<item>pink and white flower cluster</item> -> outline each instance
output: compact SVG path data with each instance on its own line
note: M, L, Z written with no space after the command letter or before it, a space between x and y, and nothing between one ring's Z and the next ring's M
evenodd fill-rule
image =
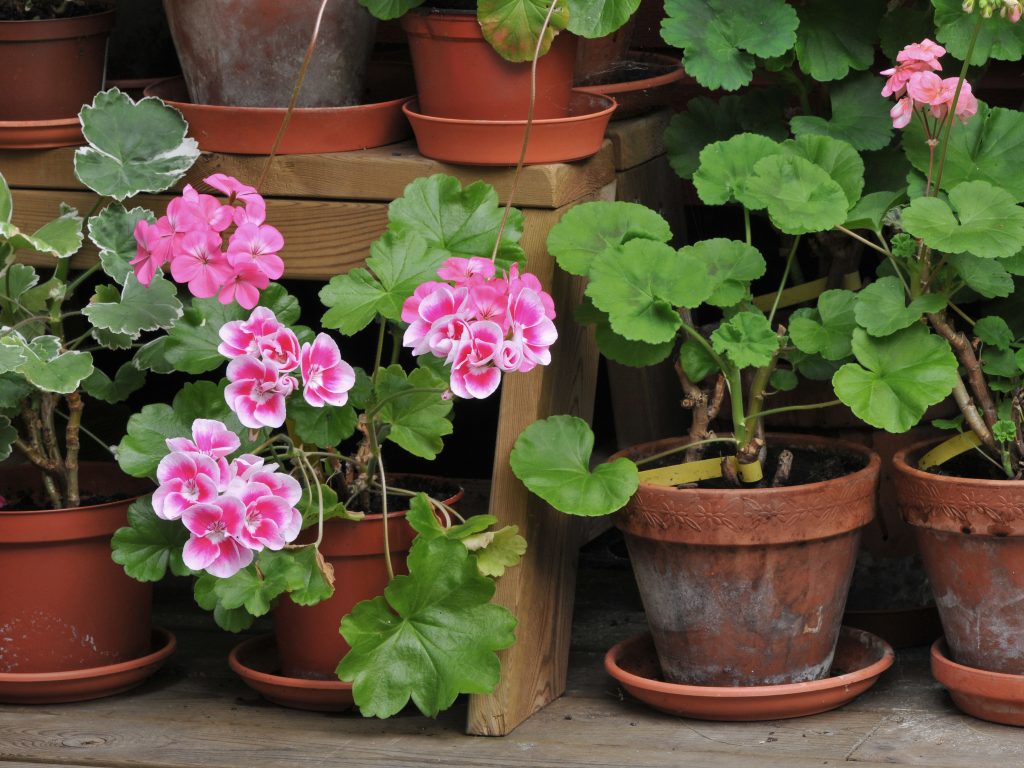
M188 184L181 195L169 202L166 214L152 224L144 220L138 222L134 231L137 248L136 257L130 262L140 283L149 286L157 270L169 263L171 276L178 283L186 284L194 297L202 298L217 297L223 305L236 301L244 308L251 309L258 303L260 291L283 274L284 263L279 254L285 242L278 229L264 223L267 205L255 189L229 176L218 173L204 179L205 183L228 196L227 204L212 195L200 193ZM231 226L235 227L231 234L226 233Z
M557 337L553 299L541 288L539 280L530 273L519 274L514 264L506 277L495 277L495 265L489 258L452 258L447 260L437 272L444 282L431 281L421 284L403 305L402 320L410 324L404 335L403 344L416 355L430 353L451 365L450 389L454 394L464 398L485 398L494 392L499 385L502 372L526 372L538 365L547 365L552 360L549 349Z
M182 552L185 565L194 570L203 570L222 578L230 577L251 563L255 553L264 549L279 550L296 538L301 528L302 516L295 507L302 494L300 485L293 477L277 471L277 464L265 464L263 458L246 453L229 462L227 457L240 447L240 439L219 420L196 419L192 426L192 438L173 438L165 441L171 452L161 460L157 470L159 485L151 498L156 516L166 520L181 520L191 535Z
M954 106L958 77L943 78L935 73L943 69L939 60L946 52L946 48L926 38L920 42L908 45L898 53L896 66L882 72L888 78L881 93L883 97L895 96L898 100L889 112L894 128L903 128L909 124L915 112L930 108L931 116L941 120L952 110L962 122L977 113L978 104L969 83L964 80Z
M280 427L286 419L286 400L300 385L292 374L298 368L302 375L304 400L315 408L327 405L342 406L347 403L349 390L355 385L355 373L351 366L343 360L337 344L325 333L319 333L313 342L300 345L295 333L279 321L272 310L257 306L246 321L232 321L224 324L219 331L221 343L218 347L220 354L230 359L226 375L230 382L225 391L225 400L244 426L254 429L265 427Z

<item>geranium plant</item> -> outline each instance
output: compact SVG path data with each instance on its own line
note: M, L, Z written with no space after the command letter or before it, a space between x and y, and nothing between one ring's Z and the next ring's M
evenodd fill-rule
M484 398L496 391L502 376L549 363L555 336L553 303L532 274L520 273L522 215L513 209L504 228L495 190L480 181L463 189L456 179L440 175L413 181L389 209L389 228L372 246L366 266L333 278L319 293L326 308L322 326L349 336L375 325L375 354L365 371L347 361L333 335L298 325L299 305L279 284L267 283L268 272L281 274L280 235L264 222L266 207L255 189L218 174L205 180L227 198L188 193L170 203L166 216L137 230L136 274L143 280L170 259L171 275L194 294L189 307L156 351L167 368L195 374L224 370L225 379L188 383L169 405L149 405L132 418L117 454L123 469L134 476L156 476L157 492L132 506L129 525L114 537L114 557L135 579L158 580L166 571L195 576L195 598L224 628L240 631L282 599L310 606L333 594L332 574L318 551L325 522L337 518L359 521L368 513L389 513L389 497L403 497L409 505L407 520L418 534L408 557L409 574L394 575L384 595L358 604L339 629L352 649L337 666L364 715L390 716L412 701L429 716L451 705L458 693L492 691L500 676L496 651L514 642L515 617L491 603L495 578L517 563L526 545L515 526L498 528L489 514L463 519L451 505L388 477L383 446L389 443L423 459L434 459L452 428L450 414L455 398ZM216 271L231 264L237 281L225 284ZM258 267L251 278L242 277L242 264Z
M186 125L178 112L151 98L136 103L116 89L98 94L79 114L87 145L75 152L75 176L99 196L92 210L85 216L64 205L59 216L31 234L19 228L8 184L0 177L0 460L16 450L42 473L49 505L55 508L78 506L81 500L78 459L83 435L89 435L86 403L90 397L116 403L144 385L147 364L141 348L133 361L106 372L95 365L94 352L142 347L141 335L171 328L183 312L173 285L157 274L147 292L133 275L128 263L136 251L132 233L137 223L149 221L151 214L141 208L126 209L119 202L140 192L161 192L182 177L199 154L194 141L185 137ZM69 261L84 243L84 229L101 254L97 264L72 277ZM17 259L32 250L52 259L54 268L48 276ZM83 293L93 276L102 275L112 281L99 284L90 297Z

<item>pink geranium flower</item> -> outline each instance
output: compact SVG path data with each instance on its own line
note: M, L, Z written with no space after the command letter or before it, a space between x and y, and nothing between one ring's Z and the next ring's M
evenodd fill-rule
M340 406L347 404L349 390L355 385L355 373L351 366L342 359L338 346L326 333L319 333L312 344L303 344L301 351L301 371L304 384L303 396L307 403L315 407L321 407L325 404Z
M182 193L182 199L185 203L182 207L182 224L190 230L211 230L219 233L228 228L233 222L233 212L231 206L222 204L218 199L210 195L198 193L191 185L186 185Z
M186 234L171 263L171 273L176 282L187 283L191 293L198 298L207 298L215 296L231 275L231 269L224 254L220 250L220 237L212 231L196 230Z
M218 352L225 357L232 358L244 355L256 356L260 354L260 340L273 336L285 328L278 320L274 312L267 307L255 307L247 320L241 321L230 321L222 326L219 333L222 342L218 347Z
M194 570L203 570L221 578L229 578L253 561L253 551L235 539L242 533L246 510L241 501L235 497L225 496L214 502L194 505L182 517L183 522L192 535L184 547L182 552L185 565Z
M197 503L210 502L217 498L219 492L220 468L213 458L199 453L174 451L160 461L157 470L159 485L153 495L152 502L155 513L163 519L172 520L180 518L186 509Z
M228 256L232 272L227 279L218 295L218 301L222 304L230 304L236 301L242 308L251 309L257 305L260 295L260 291L269 285L269 279L259 267L250 261L236 260Z
M911 97L903 97L891 108L890 113L894 128L901 129L910 123L914 112L913 103Z
M452 391L461 398L485 398L494 392L500 383L501 371L496 367L492 363L503 342L503 331L497 324L489 321L478 321L468 325L455 351L450 382Z
M402 319L410 323L403 337L403 345L412 348L414 356L429 352L450 362L457 343L464 333L467 322L473 317L468 305L468 289L464 287L454 288L444 283L432 283L420 285L403 306Z
M231 383L225 388L225 400L244 426L254 429L265 427L277 428L283 424L286 416L285 399L297 385L291 376L280 376L277 368L272 363L265 363L250 356L242 356L231 361L227 368L227 377Z
M934 70L942 70L938 60L946 54L946 48L925 37L921 42L907 45L898 53L896 58L897 62L912 62L916 61L924 63Z
M284 271L284 263L278 254L284 244L283 238L277 229L269 225L260 225L249 223L244 223L239 225L229 239L227 252L232 264L236 265L245 261L253 263L270 279L280 278Z
M449 281L458 285L466 283L477 283L489 280L495 276L495 265L490 259L479 257L464 258L458 257L453 257L446 260L437 271L438 276L444 280Z
M241 528L237 536L240 543L257 552L265 547L272 550L280 550L298 535L301 524L301 515L285 499L275 495L269 487L259 482L250 482L238 497L245 509Z
M149 287L157 271L167 262L167 250L164 246L164 238L160 229L155 225L143 219L137 223L133 233L137 244L136 256L129 263L134 269L135 276L142 285Z
M166 440L167 447L173 451L202 454L216 460L228 456L240 447L240 439L235 433L227 429L225 425L220 421L208 419L194 419L192 426L192 439L184 438L171 438Z
M239 181L233 177L218 173L204 178L205 183L227 195L229 199L229 204L239 200L245 207L234 209L235 223L240 225L247 223L258 225L264 223L266 207L264 199L254 188Z

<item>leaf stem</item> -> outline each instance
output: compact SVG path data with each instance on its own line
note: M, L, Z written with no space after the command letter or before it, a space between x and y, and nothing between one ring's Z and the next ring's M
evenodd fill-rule
M377 440L375 424L371 421L367 426L367 434L370 440L371 450L376 463L381 485L380 491L383 523L383 536L385 564L389 581L394 578L394 571L391 558L389 536L389 526L387 500L388 490L384 468L380 453L380 447Z
M943 132L941 154L934 185L932 191L936 197L940 189L949 141L955 116L955 111L962 88L981 29L983 22L983 16L979 12L963 62L954 93L952 103L947 112L945 130L941 124L938 132Z
M837 399L820 403L785 406L761 411L758 415L761 418L786 412L812 410L822 408L831 407L842 404L842 400Z
M891 258L892 255L888 248L883 248L876 244L841 225L837 225L835 229L847 235L861 243L867 247L883 255Z
M695 447L717 443L730 443L736 445L737 443L736 439L732 437L715 437L689 442L677 447L672 448L634 461L637 466L642 466Z
M781 296L784 290L788 280L789 274L793 264L797 248L801 240L801 236L797 235L794 240L785 265L779 288L776 293L768 318L769 325L771 325L780 302Z

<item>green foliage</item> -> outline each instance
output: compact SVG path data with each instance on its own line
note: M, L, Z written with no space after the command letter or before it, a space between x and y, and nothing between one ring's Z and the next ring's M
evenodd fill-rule
M548 53L553 37L569 23L570 13L568 3L556 7L548 27L541 38L541 31L550 6L549 0L477 0L477 14L483 36L502 57L511 62L525 62L533 60L540 40L540 55Z
M894 277L883 277L861 290L857 295L855 306L855 316L857 321L870 335L880 337L889 335L914 324L925 314L942 311L946 304L946 299L940 294L925 294L913 300L908 306L905 299L905 292L898 278Z
M139 581L148 582L160 581L169 569L174 575L183 576L192 574L182 559L182 549L190 534L180 521L163 520L156 516L151 503L151 496L147 495L132 502L128 510L128 526L117 529L112 540L112 560L122 566L128 576Z
M122 201L141 192L160 192L170 187L181 178L199 156L196 140L186 137L187 124L179 112L157 99L148 98L136 102L115 88L97 94L91 105L83 106L79 116L88 145L77 150L75 156L75 172L79 180L95 192Z
M43 391L61 394L68 394L75 391L83 380L93 373L93 358L88 352L71 351L61 352L61 342L56 336L38 336L27 342L18 332L10 332L0 338L0 373L14 372L20 374L29 384Z
M773 225L786 234L800 234L828 230L845 221L850 205L842 187L821 167L801 157L793 155L773 155L758 161L754 167L754 172L746 184L744 204L754 208L766 208Z
M1024 249L1024 209L1015 204L1013 196L1005 190L984 181L973 181L959 184L949 189L948 203L936 197L921 197L914 199L902 214L903 225L910 234L923 240L930 248L947 253L968 252L981 258L1009 258Z
M593 259L608 249L618 247L631 240L641 238L658 242L668 242L672 236L668 223L658 214L645 206L628 202L611 202L600 201L586 203L570 208L550 231L547 240L547 248L562 269L571 274L586 276L589 272Z
M638 487L637 467L628 459L620 458L612 462L599 464L593 471L589 470L594 437L584 420L569 416L553 416L535 422L525 429L516 440L510 456L510 465L514 473L528 489L562 512L582 516L599 516L608 514L622 508Z
M767 366L780 348L780 338L772 329L766 317L758 311L744 311L736 314L719 326L711 335L711 344L715 351L729 360L738 368Z
M765 260L757 249L743 242L721 238L713 238L684 247L681 252L684 256L693 255L705 266L712 288L711 294L706 298L706 302L712 305L725 308L734 306L750 297L750 283L763 275L766 270ZM701 275L696 274L692 277L696 283L700 280ZM692 303L684 306L696 306Z
M708 376L719 371L718 363L704 345L692 339L688 339L680 346L679 355L679 362L687 376L692 382L701 382Z
M407 12L422 5L423 0L359 0L360 4L364 7L376 18L380 20L389 20L396 19L402 16Z
M877 191L863 196L849 212L847 220L844 225L847 229L868 229L879 234L882 229L882 221L889 211L901 202L905 196L903 192Z
M836 3L831 0L807 0L798 6L799 25L795 47L798 62L802 70L816 80L822 82L841 80L852 70L865 70L872 66L879 23L885 10L885 0L859 0L855 3Z
M134 236L134 230L137 223L143 220L153 224L157 218L149 211L139 206L128 211L120 203L107 206L88 222L89 238L98 249L103 271L118 284L124 286L128 276L133 270L129 263L135 257L137 250L137 243Z
M827 290L819 296L816 309L802 308L794 312L790 319L789 329L790 337L797 348L805 353L820 355L827 360L838 361L851 355L851 335L857 324L854 310L858 295L846 290Z
M568 0L569 12L568 31L585 38L602 38L614 32L624 25L640 5L640 0Z
M8 220L0 220L0 250L7 248L13 253L23 250L33 250L59 259L68 258L79 250L84 239L82 231L83 220L74 209L70 209L41 227L30 235L22 231ZM11 212L9 200L6 204L8 216Z
M973 329L974 335L985 344L991 345L1000 350L1008 351L1015 338L1014 334L1005 320L998 316L987 316L978 319Z
M145 384L145 374L130 363L125 363L118 369L113 380L99 368L94 368L92 374L81 382L82 389L91 396L109 403L116 403L122 401Z
M693 183L702 201L709 205L717 205L737 200L749 207L765 207L752 202L745 194L747 185L759 160L781 153L781 145L767 137L755 134L743 133L722 141L707 145L700 153L699 166L693 176Z
M1024 30L996 13L992 18L986 19L983 23L971 57L971 64L977 66L983 65L990 59L1017 61L1024 55ZM944 45L952 56L962 61L966 55L980 11L970 14L964 13L962 0L932 0L935 10L934 22L938 29L936 35L938 41Z
M830 88L831 117L827 119L814 115L797 115L790 120L791 129L796 136L809 135L824 135L847 142L857 150L880 150L889 144L892 134L892 126L889 114L889 103L879 96L883 80L872 75L866 74L848 78Z
M350 403L342 407L318 408L311 406L299 397L292 397L287 400L287 416L293 427L295 435L303 442L322 447L336 446L353 434L357 421L357 413Z
M419 368L407 375L398 364L380 370L377 385L377 402L381 404L379 414L382 421L390 427L386 437L410 453L431 461L443 448L442 438L454 431L449 416L453 402L442 398L441 394L447 387L447 382L430 370Z
M652 344L642 341L634 341L626 339L612 330L608 314L594 307L589 298L584 297L584 301L577 307L576 316L577 321L583 324L593 324L595 328L595 336L600 352L609 359L621 364L634 367L645 367L665 360L671 353L675 343L674 338L658 344Z
M116 301L95 300L81 310L95 328L136 339L142 332L172 328L183 313L182 304L177 298L176 285L161 276L156 276L148 287L141 285L132 272L126 275L120 295Z
M341 633L352 648L338 666L338 678L352 682L354 698L364 716L388 717L400 711L411 699L423 714L431 717L451 705L460 693L487 693L498 684L500 669L496 652L513 644L516 618L505 609L489 603L494 591L493 581L481 575L464 544L444 537L415 543L408 557L409 574L392 579L383 596L362 602L342 620Z
M981 258L968 253L959 253L946 256L949 264L971 290L987 298L1006 297L1014 291L1014 282L1012 276L1004 268L1000 260Z
M864 163L855 149L847 142L822 135L804 135L781 144L784 151L810 161L828 173L831 178L839 184L851 207L860 200L864 185Z

